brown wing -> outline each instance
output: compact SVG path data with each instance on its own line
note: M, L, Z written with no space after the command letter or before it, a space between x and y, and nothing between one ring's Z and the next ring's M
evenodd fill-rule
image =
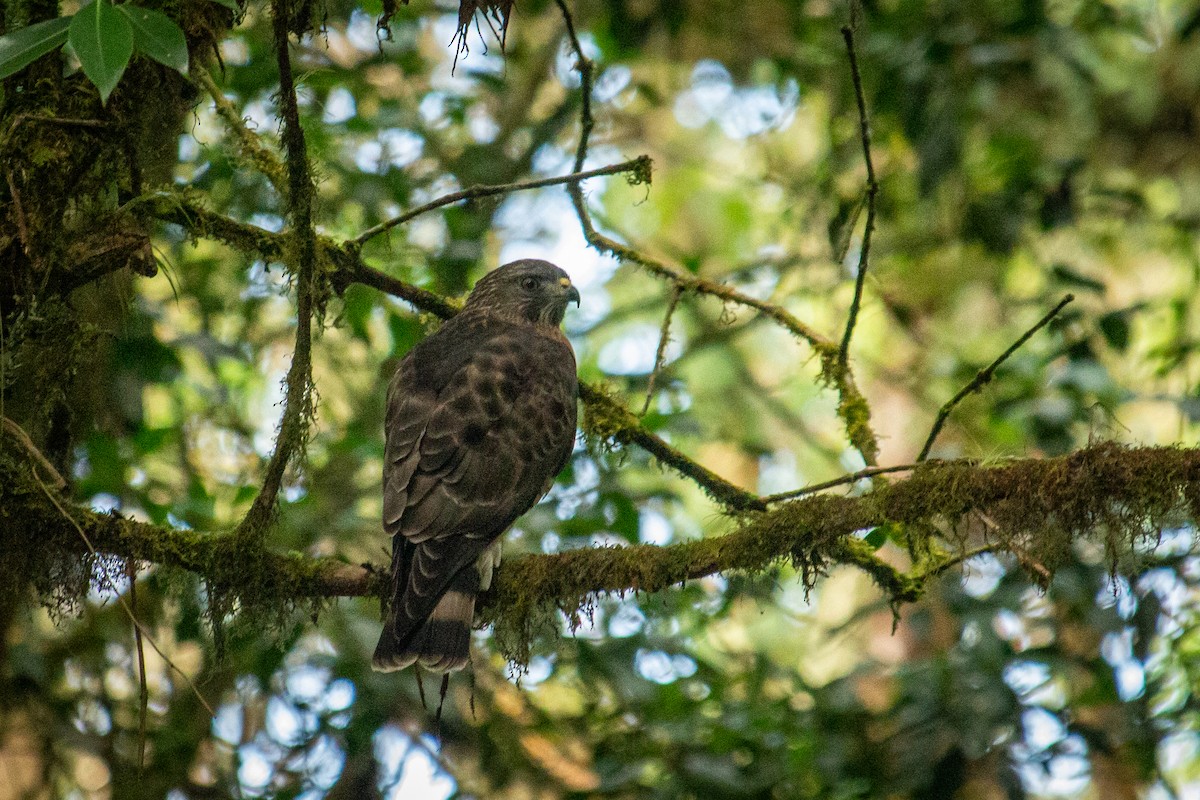
M389 389L384 474L384 528L394 536L392 633L402 643L420 627L459 572L472 565L485 548L543 495L568 458L574 442L577 388L573 353L565 340L538 333L535 328L461 314L420 345L402 362Z

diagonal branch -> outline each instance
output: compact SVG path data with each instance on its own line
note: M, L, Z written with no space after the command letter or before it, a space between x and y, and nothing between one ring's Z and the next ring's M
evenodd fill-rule
M977 392L993 379L996 370L1027 341L1050 322L1075 298L1069 293L1050 311L1046 314L985 368L979 371L973 379L941 407L925 442L916 461L921 462L926 460L936 439L953 410L960 402L972 393Z
M866 274L869 266L869 256L876 211L876 199L879 189L872 160L870 127L861 76L858 64L852 28L846 25L841 30L845 43L850 66L858 112L861 144L867 174L866 201L867 214L856 274L855 289L838 355L838 363L843 369L847 363L851 339L860 308Z
M232 102L228 100L207 69L203 67L197 67L192 73L214 101L215 111L235 138L242 153L268 180L279 195L285 199L288 195L288 169L273 150L265 145L260 137L246 126L245 121Z
M635 444L698 485L716 501L733 510L763 507L762 501L753 493L735 486L686 456L642 425L634 414L598 387L581 382L580 393L585 406L595 412L584 417L594 423L590 433L625 444ZM234 221L175 196L156 195L143 202L142 209L161 219L179 224L197 235L207 235L249 252L255 252L269 259L281 258L287 247L287 233L275 233L247 224ZM404 282L363 263L354 244L340 245L327 238L318 237L316 243L320 263L329 267L328 279L339 291L352 283L361 283L402 299L419 309L446 319L458 313L460 306L436 294Z
M593 177L630 173L632 182L642 182L642 177L650 174L650 160L648 156L641 156L627 161L586 171L577 170L567 175L495 185L479 185L445 195L371 227L348 242L360 246L370 239L408 221L436 209L462 201L564 184L575 184Z

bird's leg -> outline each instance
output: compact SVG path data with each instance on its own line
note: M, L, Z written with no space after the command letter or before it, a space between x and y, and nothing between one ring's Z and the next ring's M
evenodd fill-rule
M439 693L439 703L435 717L435 724L438 729L440 738L440 726L442 711L447 693L450 674L447 671L442 677Z
M419 666L414 668L414 673L419 694L423 710L428 711L421 675L421 671Z

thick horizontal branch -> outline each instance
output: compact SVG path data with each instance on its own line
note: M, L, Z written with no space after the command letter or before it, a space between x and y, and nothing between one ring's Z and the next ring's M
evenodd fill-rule
M620 548L586 548L553 555L530 555L504 562L481 606L482 620L512 625L530 617L536 607L553 607L573 614L600 592L657 591L685 581L732 570L759 571L783 558L792 561L810 582L831 564L848 564L867 570L895 602L919 598L927 580L961 560L961 554L981 543L960 541L928 548L936 556L904 573L884 563L858 535L885 523L922 531L934 524L955 531L972 514L985 514L996 526L988 531L987 550L1016 552L1052 570L1070 551L1070 543L1081 536L1101 540L1114 556L1131 553L1133 543L1181 520L1200 518L1200 448L1130 448L1103 443L1061 458L1015 460L992 466L963 462L931 462L915 468L911 476L856 497L822 494L739 515L731 534L665 546L642 545ZM227 591L266 602L325 597L375 595L384 588L384 567L358 566L326 558L248 550L229 534L170 529L76 507L70 511L99 551L191 571ZM5 518L27 520L23 528L39 538L38 545L80 550L76 529L30 480L27 468L17 473L13 462L0 461L0 478L15 488L4 497Z

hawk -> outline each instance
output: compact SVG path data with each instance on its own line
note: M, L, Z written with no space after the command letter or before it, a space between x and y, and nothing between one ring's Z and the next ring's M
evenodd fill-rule
M580 302L579 293L563 270L547 261L527 259L503 265L478 281L461 312L412 349L400 363L388 389L383 476L383 525L393 542L391 602L373 660L375 670L392 671L417 663L433 671L450 672L466 666L476 596L490 585L492 570L500 562L500 534L545 495L570 456L575 440L578 384L573 350L560 328L568 301Z

